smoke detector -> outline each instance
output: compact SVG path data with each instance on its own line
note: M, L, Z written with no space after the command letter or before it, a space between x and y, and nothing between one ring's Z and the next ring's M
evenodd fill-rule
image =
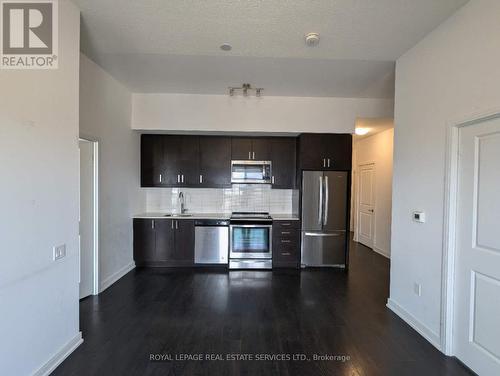
M320 36L319 33L309 33L305 35L305 42L308 47L314 47L318 45L320 40Z

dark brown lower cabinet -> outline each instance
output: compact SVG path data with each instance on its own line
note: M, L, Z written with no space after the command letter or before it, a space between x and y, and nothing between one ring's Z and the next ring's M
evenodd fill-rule
M273 268L300 268L300 221L273 221Z
M137 266L155 266L159 267L180 266L192 266L194 263L194 221L185 219L180 220L172 219L138 219L133 220L134 242L134 259Z

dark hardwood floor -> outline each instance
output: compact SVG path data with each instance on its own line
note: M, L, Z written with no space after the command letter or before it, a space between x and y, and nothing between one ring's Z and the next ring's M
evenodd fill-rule
M138 269L131 272L99 296L87 298L80 303L82 332L85 341L52 375L298 375L302 376L313 375L469 375L469 371L453 358L447 358L384 306L388 298L389 275L389 261L361 245L352 243L350 272L328 269L293 271L254 272L248 271L211 271L195 269ZM225 359L227 354L251 354L255 360L176 360L183 354L219 354ZM299 360L256 360L262 355L300 356ZM344 356L344 360L314 360L314 354ZM150 361L151 354L170 355L174 360Z

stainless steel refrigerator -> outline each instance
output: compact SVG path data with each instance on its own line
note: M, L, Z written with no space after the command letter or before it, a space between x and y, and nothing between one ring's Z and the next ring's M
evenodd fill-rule
M302 182L302 231L301 262L303 267L312 266L328 266L345 267L347 259L347 222L349 205L348 200L348 172L342 171L304 171Z

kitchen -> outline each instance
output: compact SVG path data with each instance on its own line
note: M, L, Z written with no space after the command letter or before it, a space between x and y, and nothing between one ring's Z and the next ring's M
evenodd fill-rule
M0 360L2 375L70 375L435 375L499 375L499 295L498 218L500 177L498 173L500 116L494 109L500 101L498 0L265 1L105 0L1 0L1 61L17 55L57 58L54 66L4 66L0 71L0 139L2 218L0 289Z
M217 266L231 269L258 269L320 267L326 266L346 268L348 264L351 162L352 154L352 136L348 134L304 134L289 136L229 136L141 134L141 184L146 204L146 213L134 215L134 259L137 266L154 267L197 267Z

